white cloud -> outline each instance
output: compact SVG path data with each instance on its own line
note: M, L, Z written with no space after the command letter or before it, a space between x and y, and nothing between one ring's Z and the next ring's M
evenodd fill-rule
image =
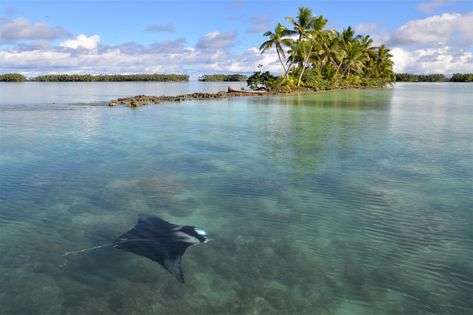
M6 19L2 19L0 25L0 39L5 41L32 40L50 40L58 38L69 34L69 32L63 28L55 26L51 26L45 23L39 23L33 24L27 19L23 17L20 17L13 20Z
M74 39L67 40L60 43L59 46L61 47L74 49L83 48L90 50L95 50L100 40L100 36L98 35L93 35L88 37L84 34L80 34Z
M407 72L410 67L410 65L414 65L415 64L415 60L409 51L405 50L406 49L399 48L395 48L391 49L391 54L393 55L392 59L394 63L394 71L399 73L406 72Z
M23 51L15 50L0 51L0 72L21 72L27 75L36 75L40 73L60 72L65 73L79 73L83 72L94 73L146 73L155 72L200 74L210 72L246 72L250 73L256 70L258 64L264 64L264 69L281 73L281 67L278 63L276 53L260 54L257 48L251 48L239 54L234 54L224 49L217 49L211 50L207 49L187 47L183 46L179 51L168 49L168 42L162 42L147 46L137 45L136 49L131 49L132 43L115 46L102 46L95 50L76 49L61 50L53 47L43 50L27 50ZM185 40L179 38L174 41L182 45Z
M441 7L446 6L452 3L454 1L450 0L433 0L425 2L419 4L418 6L419 10L423 11L424 12L429 13L438 9Z
M425 73L438 73L451 74L457 72L473 72L473 53L469 51L460 50L446 46L441 47L434 47L411 50L400 48L395 48L390 51L393 55L394 67L395 72Z
M52 46L49 40L20 42L13 48L0 49L0 72L22 72L26 75L53 72L130 73L167 72L197 74L211 72L254 72L259 64L264 64L264 69L281 74L281 67L274 50L261 55L255 46L237 54L228 49L235 43L237 34L233 32L216 32L208 33L200 38L195 47L189 47L184 37L154 43L147 45L131 42L113 46L99 45L100 35L87 36L83 34L62 42L57 46ZM473 72L473 34L471 29L473 13L448 13L410 21L391 32L376 24L359 24L356 31L365 31L372 34L378 44L386 42L392 51L396 72L432 73L436 72L448 74L455 72ZM0 27L11 20L0 18Z
M465 14L455 13L445 13L441 15L436 15L423 19L410 21L400 27L392 33L387 43L392 46L403 46L415 44L438 44L442 45L460 40L462 45L473 45L473 39L473 12Z
M214 32L209 32L204 36L200 38L196 46L197 48L208 49L222 49L227 48L233 45L236 38L236 32L229 32L221 33L216 31Z
M397 72L426 73L439 73L450 74L456 72L473 72L473 27L473 12L463 14L457 13L446 13L439 15L435 15L422 19L408 21L395 30L389 31L381 27L375 27L377 24L362 24L356 27L357 31L373 29L372 36L376 44L386 43L393 55L394 69Z

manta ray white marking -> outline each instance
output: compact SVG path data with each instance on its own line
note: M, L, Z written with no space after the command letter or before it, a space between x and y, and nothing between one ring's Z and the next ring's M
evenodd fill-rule
M183 241L187 243L196 244L202 243L198 240L198 239L186 233L179 231L174 233L175 236L181 238L181 241Z

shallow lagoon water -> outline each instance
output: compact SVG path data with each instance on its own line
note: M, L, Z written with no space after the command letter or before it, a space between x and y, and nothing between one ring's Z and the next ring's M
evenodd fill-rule
M470 84L397 84L395 88L330 92L289 96L253 97L144 106L134 111L125 107L108 108L105 102L112 98L137 94L179 94L199 90L214 91L226 88L226 84L182 83L174 84L144 83L30 83L0 85L0 314L457 314L465 314L473 308L473 181L473 98ZM154 213L174 223L204 227L215 241L189 249L182 260L186 285L181 284L155 262L110 247L82 254L64 257L65 252L110 242L135 224L139 212Z

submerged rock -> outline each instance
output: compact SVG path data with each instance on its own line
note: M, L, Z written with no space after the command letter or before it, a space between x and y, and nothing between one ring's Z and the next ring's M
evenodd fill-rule
M189 94L185 94L173 96L150 96L140 95L123 98L114 99L109 102L109 106L125 105L131 108L135 108L142 105L153 104L159 104L165 102L180 102L188 100L216 99L220 99L236 97L247 96L254 96L271 95L282 94L281 90L277 92L261 91L252 91L242 90L240 91L229 88L227 92L223 91L215 93L207 93L197 92Z

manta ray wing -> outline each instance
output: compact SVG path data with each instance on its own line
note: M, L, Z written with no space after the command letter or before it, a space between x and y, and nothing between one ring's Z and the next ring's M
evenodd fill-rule
M116 239L114 243L114 247L128 251L138 255L146 257L157 262L177 278L180 282L184 283L184 279L181 264L182 257L188 247L198 244L207 242L206 234L201 230L191 226L181 226L170 223L156 216L150 215L140 215L137 224L131 229Z

